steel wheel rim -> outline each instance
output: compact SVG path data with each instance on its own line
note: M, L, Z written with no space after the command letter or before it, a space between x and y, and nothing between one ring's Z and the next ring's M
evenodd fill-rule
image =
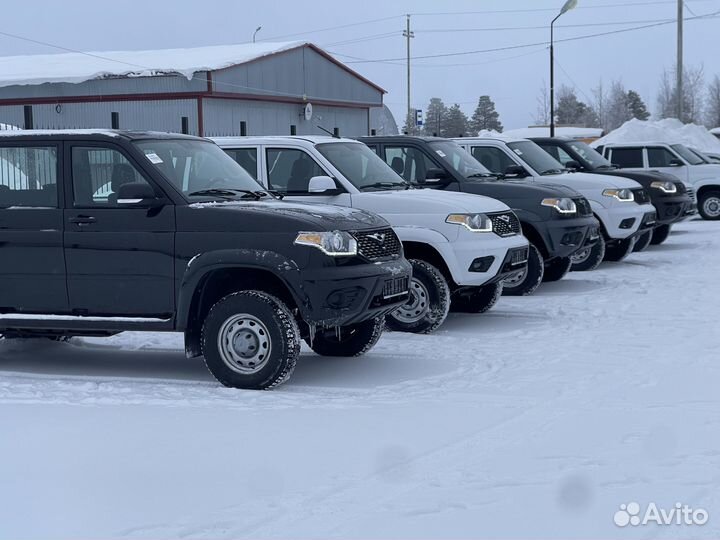
M519 285L523 283L527 277L528 273L527 267L526 267L514 276L510 278L503 280L504 287L509 287L511 288Z
M571 260L573 264L577 264L585 262L590 256L592 250L591 246L586 248L582 249L571 256Z
M703 209L706 214L711 217L720 217L720 197L711 196L706 199L703 203Z
M396 319L405 323L414 323L421 320L430 309L429 291L422 282L414 278L410 281L409 296L408 301L397 309L393 314Z
M243 313L231 316L223 323L218 334L218 348L221 358L228 367L235 372L247 375L257 373L267 364L272 350L272 345L268 329L265 324L253 315Z

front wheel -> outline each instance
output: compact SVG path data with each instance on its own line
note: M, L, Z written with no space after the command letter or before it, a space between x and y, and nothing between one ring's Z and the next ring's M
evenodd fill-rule
M385 322L383 317L378 317L349 326L317 330L314 336L305 340L312 350L318 354L324 356L353 357L362 355L372 348L378 341L383 331Z
M595 269L600 265L604 258L606 249L606 244L604 239L601 235L596 242L591 246L582 248L576 252L571 257L572 264L571 271L591 271Z
M416 333L431 333L441 325L446 319L450 304L450 292L447 282L441 272L434 266L424 261L413 259L409 261L412 267L412 278L410 282L409 298L407 302L386 316L386 325L389 330Z
M203 324L201 346L206 365L215 378L225 386L246 389L268 389L287 381L294 370L300 351L299 330L293 316L283 302L273 296L260 291L240 291L222 298L211 308Z
M653 231L651 245L659 245L665 242L669 236L671 230L671 226L669 225L663 225L656 227Z
M548 262L545 263L545 266L543 278L543 282L553 282L562 279L569 272L572 265L572 259L569 257L558 257Z
M633 252L641 252L645 250L653 242L654 234L654 230L649 230L644 233L637 239L633 248Z
M612 262L619 262L625 259L633 250L635 242L635 237L625 239L616 241L611 244L607 245L604 260Z
M531 243L529 247L528 262L526 268L511 278L504 280L502 294L510 296L526 296L532 294L537 288L543 280L544 270L544 260L542 255L538 249Z
M458 313L474 313L478 314L486 312L494 306L502 295L503 291L503 281L479 287L466 288L453 294L451 306L452 311Z
M698 211L703 219L708 220L716 220L720 219L720 191L716 190L705 191L698 200Z

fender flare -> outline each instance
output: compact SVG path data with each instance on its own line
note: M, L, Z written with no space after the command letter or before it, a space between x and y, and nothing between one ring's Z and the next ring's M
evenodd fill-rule
M708 188L714 188L720 190L720 179L716 178L708 178L697 181L693 184L691 184L696 191L696 194L700 192L701 189Z

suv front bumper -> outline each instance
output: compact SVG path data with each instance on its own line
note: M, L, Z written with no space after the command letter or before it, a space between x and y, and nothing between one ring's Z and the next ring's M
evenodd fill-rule
M598 220L591 216L579 218L559 218L541 222L547 225L543 235L548 253L548 258L563 257L568 257L586 245L593 235L596 234L599 226ZM538 223L533 223L541 233L542 229L538 227ZM596 235L592 243L598 239Z
M326 326L345 326L387 314L406 302L408 298L409 284L412 271L410 263L405 258L393 261L370 264L338 266L308 269L302 271L300 285L305 297L299 307L304 321L311 324Z
M656 210L657 214L657 225L666 225L676 223L683 220L689 215L696 211L696 205L688 194L674 196L653 198L652 203Z
M629 238L641 232L644 221L649 214L655 215L655 208L650 204L639 205L631 202L615 204L608 208L594 209L604 228L609 240L620 240Z

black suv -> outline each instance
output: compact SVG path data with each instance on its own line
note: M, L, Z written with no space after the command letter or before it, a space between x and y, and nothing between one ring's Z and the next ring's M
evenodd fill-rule
M82 336L108 336L127 330L184 332L187 356L203 356L210 371L224 386L266 389L288 380L300 353L300 339L305 339L317 354L343 356L361 355L376 343L383 329L384 315L407 301L411 265L403 258L401 244L386 221L372 213L346 208L282 201L269 193L211 141L188 136L143 132L95 131L19 131L0 134L0 333L4 338Z
M376 136L358 138L375 151L401 176L410 183L424 187L457 191L491 197L501 201L513 209L521 222L522 232L531 244L527 271L504 282L503 294L524 295L532 293L540 283L559 280L568 272L572 264L571 255L582 248L593 244L599 239L599 223L593 216L589 202L573 189L555 185L533 184L498 177L488 170L470 154L454 142L443 138L403 136Z
M624 170L612 164L593 148L583 142L564 137L533 137L532 140L568 169L583 172L616 176L628 178L641 184L649 195L651 204L656 208L657 217L654 229L637 238L634 251L643 251L650 243L657 245L665 241L669 235L671 225L685 219L696 212L696 205L684 184L674 176L657 171L632 171Z

